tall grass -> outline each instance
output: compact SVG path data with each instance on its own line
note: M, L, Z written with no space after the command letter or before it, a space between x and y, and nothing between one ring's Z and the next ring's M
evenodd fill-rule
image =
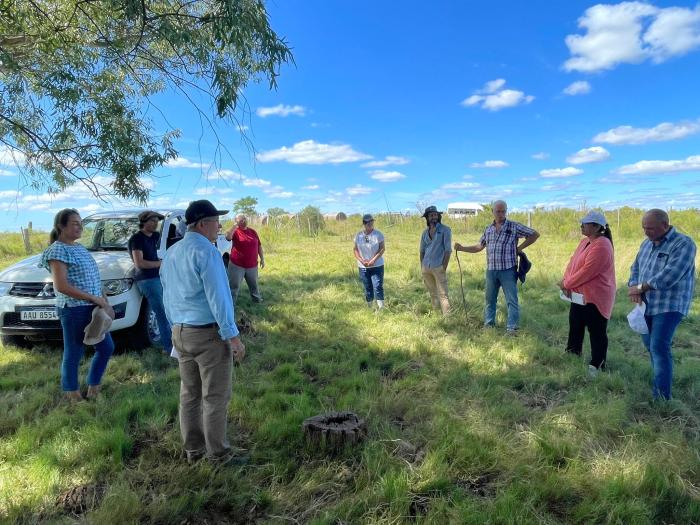
M563 352L567 331L567 307L558 299L556 284L579 238L576 211L531 217L542 238L528 250L535 265L521 291L522 333L516 338L504 336L505 311L499 307L497 330L482 330L484 254L459 254L465 284L463 305L457 265L452 262L448 274L454 313L446 319L432 311L418 269L418 239L425 222L417 218L395 223L380 215L375 226L386 234L386 311L374 312L366 308L352 255L352 239L361 222L352 216L346 223L329 223L320 235L308 238L293 227L257 227L268 254L260 277L265 304L253 304L243 288L236 311L252 325L244 337L248 352L246 363L234 370L234 394L230 409L230 441L251 456L248 466L215 469L205 461L189 468L181 457L177 413L178 372L170 360L153 351L116 355L106 374L103 399L94 404L64 405L58 391L59 349L42 346L28 351L10 347L0 348L0 518L9 523L310 523L314 524L485 523L700 523L700 306L696 297L690 317L679 326L674 348L674 401L651 403L649 359L638 338L626 326L627 303L623 284L642 237L638 212L615 236L618 297L610 324L608 372L589 380L585 361ZM304 418L329 410L353 410L368 421L368 437L362 445L330 457L306 445L300 428ZM476 242L488 217L478 217L463 224L446 219L459 242ZM698 241L697 219L690 212L673 220ZM66 507L66 496L83 486L85 508Z

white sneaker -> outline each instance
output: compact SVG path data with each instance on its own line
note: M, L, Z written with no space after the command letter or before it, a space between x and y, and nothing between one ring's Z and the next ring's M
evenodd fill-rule
M373 308L373 303L372 301L368 301L367 304L368 308L371 309Z
M380 309L384 308L384 300L377 300L377 305L378 309Z
M598 375L600 371L599 369L592 365L588 365L588 373L590 378L596 378Z

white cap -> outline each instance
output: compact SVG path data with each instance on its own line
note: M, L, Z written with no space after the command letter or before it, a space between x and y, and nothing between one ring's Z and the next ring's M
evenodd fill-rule
M600 212L594 211L589 211L584 217L580 219L580 223L583 224L592 223L604 226L608 224L606 219L604 215Z

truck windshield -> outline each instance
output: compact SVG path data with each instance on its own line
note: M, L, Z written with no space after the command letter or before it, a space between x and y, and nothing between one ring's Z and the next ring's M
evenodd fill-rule
M112 217L110 218L86 218L83 222L83 233L80 241L89 251L118 250L128 250L128 239L139 230L139 222L137 217Z

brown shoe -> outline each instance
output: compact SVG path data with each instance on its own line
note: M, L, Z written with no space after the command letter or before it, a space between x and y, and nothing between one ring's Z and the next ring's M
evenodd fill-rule
M78 403L84 401L84 399L80 391L76 390L77 391L68 391L64 392L64 399L71 403Z
M86 399L91 400L95 400L99 399L100 395L100 385L89 385L87 390Z

